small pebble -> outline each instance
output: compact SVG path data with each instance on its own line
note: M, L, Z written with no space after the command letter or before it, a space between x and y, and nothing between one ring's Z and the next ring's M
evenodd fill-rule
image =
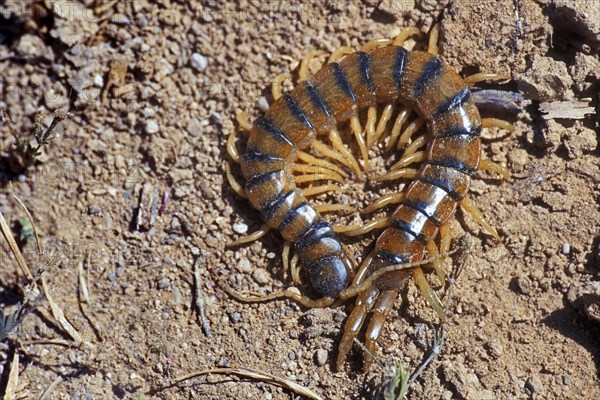
M171 284L169 280L167 279L161 279L158 283L158 288L161 289L167 289L171 287Z
M570 244L569 243L565 243L562 245L561 252L565 255L569 255L571 250Z
M324 366L327 361L328 356L328 352L326 350L322 349L318 349L315 354L315 359L317 366Z
M112 282L114 282L116 279L116 274L115 272L111 272L107 275L107 279Z
M145 129L146 133L150 134L154 134L158 132L159 131L159 127L156 121L154 120L148 120L146 124Z
M98 214L102 212L102 210L99 206L95 205L91 205L88 210L88 211L90 215Z
M258 101L258 107L261 111L265 112L268 111L269 107L269 104L266 98L267 97L261 96Z
M198 71L202 71L206 69L207 67L208 61L206 57L198 53L193 53L190 59L190 64L194 69Z
M238 264L238 268L240 271L241 272L246 273L250 273L251 271L251 265L250 261L246 259L242 259Z
M266 271L265 269L259 268L254 271L253 276L257 283L261 284L265 284L269 282L269 275Z
M247 225L244 223L234 223L232 227L235 232L239 234L245 234L248 230L248 225Z
M525 383L525 388L529 390L532 394L533 393L537 392L540 388L541 384L536 376L531 376L533 377L529 377Z
M241 314L238 312L233 312L230 317L232 322L236 323L240 321L241 319Z
M229 366L229 360L227 358L223 357L219 362L218 365L221 367L225 367Z
M296 356L296 354L292 351L291 350L288 354L288 358L291 360L295 360Z

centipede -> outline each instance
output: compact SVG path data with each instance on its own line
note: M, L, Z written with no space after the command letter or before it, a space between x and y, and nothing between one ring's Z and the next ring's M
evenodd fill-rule
M486 127L515 128L509 122L494 118L482 118L472 94L472 85L483 80L508 79L500 75L479 73L463 79L438 56L439 24L430 32L427 50L406 49L405 43L408 37L423 35L418 28L405 28L393 39L375 39L356 51L343 47L332 53L327 63L312 76L309 71L310 62L319 52L310 53L299 67L300 82L285 94L281 89L282 75L273 84L274 101L264 115L252 124L242 114L237 121L249 131L245 153L238 152L234 133L230 135L227 148L232 159L238 162L246 185L237 182L227 162L226 174L233 189L260 212L264 224L258 232L235 241L237 245L255 240L270 230L278 230L285 241L283 252L284 268L289 269L289 255L292 250L291 270L294 283L299 283L300 267L314 297L289 289L259 297L248 297L229 289L229 293L241 301L264 301L285 298L291 299L306 307L325 307L356 296L355 305L345 324L335 365L341 371L355 339L366 323L364 364L367 369L387 318L399 294L411 279L441 320L445 318L444 307L423 270L433 270L442 283L446 278L442 255L449 253L452 234L449 223L459 207L469 214L496 240L502 240L468 196L471 181L478 170L493 172L505 180L510 175L507 168L482 157L481 130ZM386 195L374 201L362 212L371 213L390 205L397 207L389 216L377 218L361 226L334 226L322 217L323 212L344 210L344 204L313 205L307 200L311 196L339 189L332 181L343 182L351 172L363 179L369 168L368 150L385 138L388 150L403 150L402 156L378 181L408 180L404 191ZM359 265L339 237L362 235L375 229L382 229L371 250ZM343 139L338 128L347 125L360 157L360 162ZM327 182L323 185L300 188L307 180ZM363 127L358 115L366 110L367 120ZM413 112L417 117L407 125L408 118ZM427 132L415 137L422 126ZM324 157L315 156L310 148Z

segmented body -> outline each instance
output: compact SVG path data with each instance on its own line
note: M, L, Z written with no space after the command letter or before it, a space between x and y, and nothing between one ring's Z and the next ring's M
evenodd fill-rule
M480 139L481 121L477 107L471 102L469 88L461 78L435 55L419 51L409 51L397 46L386 46L369 51L349 54L338 63L327 64L309 81L304 81L291 92L274 102L264 117L255 123L241 165L246 181L246 193L253 206L258 209L269 226L279 230L285 239L293 243L314 290L323 296L336 297L349 283L349 263L331 227L307 201L295 184L291 169L299 150L308 146L317 135L327 133L362 109L378 103L401 102L412 108L426 121L431 137L427 149L427 157L407 191L404 201L393 214L390 225L377 240L371 265L363 271L363 275L388 265L418 261L423 258L426 245L436 237L439 228L449 220L456 210L457 204L467 193L471 176L480 163ZM359 301L374 298L386 290L398 290L398 285L406 279L407 271L395 271L380 277L369 291L372 295L359 296Z

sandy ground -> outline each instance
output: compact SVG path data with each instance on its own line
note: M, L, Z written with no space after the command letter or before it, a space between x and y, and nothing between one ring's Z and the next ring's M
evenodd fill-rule
M311 49L332 51L340 46L357 47L373 38L394 36L403 26L417 26L427 32L435 21L442 21L441 56L464 76L478 71L510 74L510 82L487 87L522 91L532 104L518 116L507 116L518 128L512 133L497 129L484 130L484 157L507 164L514 176L503 182L484 172L474 182L471 197L504 240L498 244L468 217L459 214L452 226L457 235L468 232L476 243L453 290L441 356L410 386L409 399L600 399L600 332L597 291L600 284L598 118L600 2L590 0L458 1L450 2L389 0L361 2L247 2L123 1L96 16L93 2L29 1L0 1L0 103L21 135L30 135L37 111L50 121L54 111L67 108L72 115L59 125L39 164L15 175L7 163L12 141L6 122L2 124L1 210L17 237L23 212L9 192L9 180L35 218L45 249L55 256L49 261L38 258L33 240L21 240L22 250L33 271L44 268L50 292L69 320L92 346L77 346L52 317L46 301L7 339L0 355L2 389L6 385L10 361L16 353L20 360L19 392L22 398L38 399L50 387L46 399L297 399L289 390L232 375L203 375L154 394L150 391L184 375L208 368L248 368L297 382L328 399L372 399L385 374L376 366L362 373L361 353L357 347L342 372L332 371L343 324L352 306L307 310L287 301L244 305L229 297L216 283L223 278L234 287L268 293L291 284L281 267L281 236L272 233L252 244L228 249L225 244L262 225L257 212L233 192L224 177L225 141L237 126L235 113L244 110L258 116L271 102L269 82L280 72L297 72L298 61ZM378 358L385 364L392 357L414 371L426 350L435 316L411 283L391 314L381 339ZM5 315L15 310L26 281L3 241L0 277L0 304ZM393 192L396 184L375 184L351 178L346 184L348 193L315 201L341 201L362 208L380 194ZM582 119L544 119L538 103L586 99L594 109ZM195 259L211 337L203 332L196 309ZM376 234L347 242L357 257L364 257ZM89 302L81 301L78 267L82 265L89 284ZM374 169L384 170L395 156L373 151ZM331 219L341 223L367 221L357 213Z

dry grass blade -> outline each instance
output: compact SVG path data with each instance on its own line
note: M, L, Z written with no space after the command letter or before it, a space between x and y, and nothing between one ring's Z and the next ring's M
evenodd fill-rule
M54 390L60 383L64 381L64 379L62 376L58 376L42 394L39 400L46 400Z
M70 337L75 341L77 346L83 343L90 347L94 347L92 344L84 340L77 330L73 326L66 318L62 310L54 301L48 289L45 275L41 276L42 285L44 292L50 306L53 315L55 319Z
M12 252L13 253L18 264L25 276L28 282L33 282L34 278L25 261L22 255L6 221L1 212L0 213L0 229Z
M176 379L170 384L156 390L156 392L175 386L185 381L204 375L210 374L235 375L264 382L284 388L292 391L307 398L317 400L324 400L320 396L311 390L296 383L266 373L258 372L246 369L234 368L216 368L212 369L207 369L192 373L183 377Z
M16 400L16 392L18 385L19 362L19 358L17 353L15 352L12 363L5 392L3 399L6 400Z

